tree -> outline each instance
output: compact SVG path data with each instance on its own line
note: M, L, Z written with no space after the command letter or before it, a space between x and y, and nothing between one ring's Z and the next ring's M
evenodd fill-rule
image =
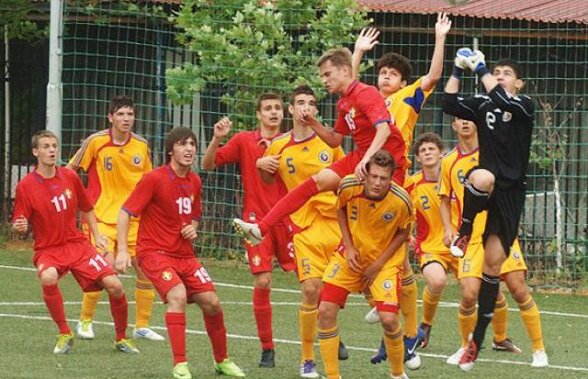
M222 83L224 94L221 99L239 129L250 124L254 115L255 98L258 94L268 89L286 92L303 83L309 84L322 96L315 61L327 49L352 43L355 37L354 32L369 23L365 13L354 0L325 0L318 6L316 1L304 0L284 0L260 2L256 0L228 0L211 2L204 0L189 0L184 2L174 21L182 29L177 36L178 41L197 55L197 64L187 63L167 71L167 95L176 104L190 103L195 93L199 92L209 83Z
M4 34L4 27L7 27L9 40L15 38L30 41L45 37L47 33L47 29L34 22L29 19L30 16L37 11L37 8L32 1L26 0L3 0L0 6L0 26Z

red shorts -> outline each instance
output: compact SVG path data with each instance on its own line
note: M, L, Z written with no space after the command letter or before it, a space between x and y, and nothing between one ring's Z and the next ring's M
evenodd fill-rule
M354 174L356 167L364 156L364 153L357 150L354 150L338 161L332 164L329 168L335 172L341 179L350 174ZM402 157L397 159L391 152L397 166L393 174L393 180L398 184L402 186L404 183L406 172L406 159L403 154Z
M259 245L253 246L245 244L250 269L252 274L256 274L266 272L271 272L273 267L273 257L275 256L278 262L284 271L292 271L296 270L296 265L294 258L293 247L290 234L286 225L282 224L278 224L270 229L270 232L265 235Z
M61 246L45 249L34 253L33 262L39 275L48 268L55 267L60 278L67 274L69 270L84 292L91 292L103 290L101 279L110 275L117 275L114 270L88 241L74 241Z
M179 284L185 285L188 303L193 294L210 291L215 291L215 287L211 278L205 269L196 257L179 258L155 251L140 252L137 259L139 267L151 282L162 300L167 303L166 296L170 289Z

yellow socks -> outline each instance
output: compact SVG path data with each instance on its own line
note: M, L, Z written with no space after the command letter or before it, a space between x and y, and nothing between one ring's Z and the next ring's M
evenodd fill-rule
M85 292L83 295L82 306L81 311L80 320L84 321L93 319L95 314L97 304L99 300L101 295L101 291L97 291L95 292Z
M494 332L494 341L499 342L504 341L507 337L508 311L508 305L505 296L499 291L498 297L495 304L494 312L494 316L492 320L492 324Z
M473 333L477 319L477 310L475 305L471 308L465 308L461 303L460 305L458 317L459 327L461 333L462 341L462 347L468 347L468 338L469 334Z
M136 279L135 297L136 301L136 311L135 328L141 328L148 327L152 312L153 305L155 294L151 282L146 280Z
M528 335L532 342L533 348L534 351L539 350L545 350L543 342L541 321L539 311L537 306L533 298L529 295L527 299L521 303L519 303L520 315L527 330Z
M318 309L316 305L311 305L302 303L299 312L299 324L302 349L301 363L307 360L315 360L313 345L317 331L318 313Z
M423 313L422 322L429 325L433 325L434 318L436 313L437 307L443 293L435 294L431 293L428 287L425 286L422 297L423 305Z
M325 374L328 379L339 379L338 349L340 340L338 327L336 326L328 329L318 329L319 344L321 357L324 365Z
M401 311L404 317L404 333L407 337L414 338L417 334L417 303L418 289L415 278L411 269L402 275L402 284L400 300L400 305Z
M391 372L392 376L401 376L404 372L404 344L402 331L400 325L398 325L397 329L391 333L384 331L384 341L386 349L391 366Z

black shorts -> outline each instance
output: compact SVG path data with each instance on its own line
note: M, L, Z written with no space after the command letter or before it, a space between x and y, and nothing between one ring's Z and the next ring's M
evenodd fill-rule
M494 234L498 236L502 244L506 254L508 256L512 245L517 236L520 221L525 202L526 188L525 184L517 184L506 188L502 187L495 187L489 200L487 220L483 238L485 244L489 235Z

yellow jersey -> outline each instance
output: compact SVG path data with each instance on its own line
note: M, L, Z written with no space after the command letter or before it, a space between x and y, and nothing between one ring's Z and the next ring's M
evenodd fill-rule
M420 77L419 79L396 92L385 99L386 105L395 122L401 133L406 146L406 156L408 157L412 143L415 126L421 110L426 101L432 93L434 88L427 91L422 90L421 85L423 77Z
M437 179L431 180L425 177L423 171L419 171L410 177L409 182L412 184L406 188L409 193L416 210L416 243L417 249L423 253L446 253L449 249L443 244L444 230L440 214L440 199L438 193L439 184Z
M274 139L263 156L268 156L281 154L279 167L276 173L289 191L323 169L327 168L340 159L344 157L344 153L341 147L331 148L315 134L304 140L295 141L292 131ZM336 196L332 191L326 191L318 194L309 199L302 207L290 216L291 221L299 228L304 229L311 225L319 214L327 218L336 219Z
M72 168L85 170L88 175L87 191L90 199L94 205L94 209L99 222L110 224L116 224L121 206L133 190L144 174L152 170L152 165L147 140L132 132L126 143L119 145L114 143L111 134L111 128L93 134L89 136L68 163Z
M413 206L408 194L402 187L392 182L388 192L384 198L378 201L369 199L364 196L364 183L358 181L354 175L349 175L342 180L339 187L337 209L346 208L347 220L354 246L359 251L361 264L364 268L378 258L390 244L396 233L400 229L410 228L414 220ZM399 248L388 263L393 266L402 266L405 256L405 249Z
M452 224L456 226L456 230L458 229L463 208L464 186L465 175L474 167L479 165L479 153L478 149L464 154L458 145L442 158L441 173L439 183L439 196L448 196L456 206L452 208ZM485 227L487 215L487 210L477 214L474 223L470 244L482 243L482 237Z

